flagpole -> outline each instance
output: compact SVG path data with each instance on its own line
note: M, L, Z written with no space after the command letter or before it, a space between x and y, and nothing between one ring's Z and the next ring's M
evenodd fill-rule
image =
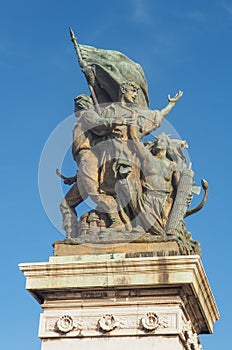
M77 42L77 38L76 38L74 33L71 27L69 27L70 34L71 38L71 40L73 43L78 59L79 64L82 69L82 70L85 74L85 67L87 67L86 62L83 60L79 46ZM98 102L96 94L93 87L87 77L86 77L89 88L90 91L98 114L101 114L101 110Z

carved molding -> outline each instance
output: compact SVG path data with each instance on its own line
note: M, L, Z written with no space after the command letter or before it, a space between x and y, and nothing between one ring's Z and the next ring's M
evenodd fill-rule
M107 333L110 335L133 335L133 334L154 332L163 334L175 331L178 334L177 321L178 314L172 311L171 313L163 313L159 314L151 311L143 314L137 314L137 312L118 314L107 313L102 315L96 314L78 315L65 313L62 315L53 316L43 314L41 319L40 332L40 336L41 338L65 336L70 337L87 337L92 336L96 337L103 333Z
M183 328L183 332L185 339L186 350L203 350L203 348L200 342L199 338L197 334L193 329L191 321L187 321Z

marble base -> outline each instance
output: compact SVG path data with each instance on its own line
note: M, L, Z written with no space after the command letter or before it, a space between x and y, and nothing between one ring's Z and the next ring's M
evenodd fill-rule
M150 349L165 350L179 350L186 349L176 337L172 336L170 337L145 337L147 338L137 337L132 338L130 337L125 337L121 338L117 337L112 338L104 337L97 340L97 341L91 338L86 339L82 339L78 341L73 339L51 340L45 344L43 343L41 350L96 350L121 350L128 349L139 350L143 349L146 350Z
M48 263L28 263L19 265L26 278L26 288L36 299L41 305L43 312L40 317L39 336L42 341L42 350L94 350L98 348L102 350L112 350L131 346L135 350L143 348L147 350L153 349L162 350L202 350L197 334L206 333L212 333L214 323L219 317L216 305L199 256L178 256L146 257L142 254L136 257L120 253L108 254L75 256L51 256Z

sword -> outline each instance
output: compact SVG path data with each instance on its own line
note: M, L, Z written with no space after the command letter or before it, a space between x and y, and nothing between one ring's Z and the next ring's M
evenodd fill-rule
M70 185L74 183L75 181L76 183L76 176L71 177L67 177L65 176L61 173L60 173L59 169L56 169L56 173L60 178L64 180L64 183Z

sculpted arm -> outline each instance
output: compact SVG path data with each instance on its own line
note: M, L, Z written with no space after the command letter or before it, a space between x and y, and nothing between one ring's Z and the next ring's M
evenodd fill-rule
M137 126L135 126L135 124L129 126L129 131L130 137L133 142L133 144L136 154L145 168L146 167L147 171L153 163L152 162L153 156L149 150L144 146L143 142L141 142L139 137L138 134Z
M165 107L159 111L160 110L146 111L144 114L144 120L142 128L142 132L141 135L144 136L155 130L159 127L163 120L169 113L175 105L178 100L182 97L183 93L184 92L180 91L172 98L168 94L168 100L169 102L166 107Z
M168 96L168 100L169 102L167 106L165 107L160 111L163 118L165 118L169 113L175 105L178 100L182 97L183 93L184 92L180 91L172 98L171 98L169 94Z
M103 115L104 111L101 116L93 110L91 110L84 113L83 112L82 118L82 122L86 130L90 130L94 133L99 136L105 135L112 131L112 130L115 126L116 125L122 125L122 121L120 117L110 116L107 115L105 118Z
M173 186L175 190L177 189L180 178L180 173L176 165L173 173Z

